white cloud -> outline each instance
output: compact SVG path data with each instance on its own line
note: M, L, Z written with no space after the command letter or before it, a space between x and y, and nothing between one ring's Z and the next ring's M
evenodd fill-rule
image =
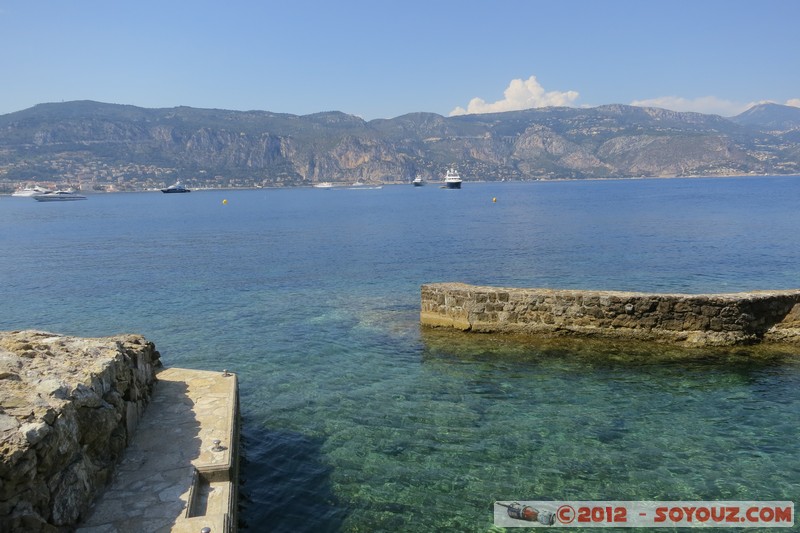
M692 99L688 99L674 96L662 97L633 101L630 105L645 107L657 107L682 112L695 112L707 114L715 114L728 117L738 115L753 105L761 102L740 103L722 99L712 96L701 97Z
M459 106L452 110L449 115L453 116L458 115L501 112L551 106L567 106L578 98L579 93L575 91L562 92L558 91L546 92L534 75L525 80L519 79L512 80L504 92L504 98L493 103L489 103L478 97L471 99L466 109Z
M630 105L646 107L655 107L678 111L697 112L707 114L717 114L722 116L729 117L737 115L756 105L775 102L771 100L763 100L746 103L735 102L721 99L711 96L689 99L672 96L641 100L636 100ZM800 98L794 98L786 101L783 105L800 107Z

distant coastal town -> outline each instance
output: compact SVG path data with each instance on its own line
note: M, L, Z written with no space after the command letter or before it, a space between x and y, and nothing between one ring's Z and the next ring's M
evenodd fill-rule
M10 194L21 188L36 185L52 189L73 189L85 192L129 192L158 190L178 181L178 170L171 168L166 168L153 165L130 164L114 166L101 162L82 163L71 160L53 159L50 163L59 176L56 181L51 178L20 180L0 180L0 194ZM180 177L180 181L192 188L224 189L229 188L256 188L264 186L263 180L256 178L232 178L219 175L210 176L201 170L196 179Z

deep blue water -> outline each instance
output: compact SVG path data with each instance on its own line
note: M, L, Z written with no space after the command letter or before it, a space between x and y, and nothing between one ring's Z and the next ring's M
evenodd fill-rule
M166 365L238 372L244 421L243 526L255 531L485 531L491 527L493 500L800 500L798 442L800 422L800 355L793 350L767 354L746 348L727 355L591 343L548 343L420 329L418 322L420 284L441 281L513 286L702 293L800 287L800 177L467 184L459 191L391 185L379 190L313 190L197 191L187 195L149 193L94 195L84 202L40 203L24 198L0 197L0 330L35 328L85 337L140 332L156 343Z

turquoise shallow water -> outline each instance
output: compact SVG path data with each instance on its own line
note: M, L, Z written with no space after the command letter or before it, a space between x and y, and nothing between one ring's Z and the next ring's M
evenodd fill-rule
M0 329L37 328L88 337L138 331L155 342L168 366L234 370L239 374L244 415L243 526L255 531L486 531L491 527L493 500L800 500L797 436L800 423L800 359L793 349L769 353L746 349L725 355L596 343L538 343L512 338L423 330L418 326L419 285L426 282L447 281L516 286L686 292L726 292L800 287L799 178L739 178L719 179L535 183L466 184L461 191L396 186L375 190L278 190L194 192L186 196L151 193L91 196L85 203L41 204L28 199L0 197L0 301Z

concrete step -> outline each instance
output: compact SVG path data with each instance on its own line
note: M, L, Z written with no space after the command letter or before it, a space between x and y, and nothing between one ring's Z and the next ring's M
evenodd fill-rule
M118 467L111 484L95 502L78 529L81 533L126 533L130 531L199 532L207 526L212 533L236 531L236 507L238 472L239 414L238 405L238 383L235 375L215 372L169 368L159 373L152 399L141 420L138 428Z

